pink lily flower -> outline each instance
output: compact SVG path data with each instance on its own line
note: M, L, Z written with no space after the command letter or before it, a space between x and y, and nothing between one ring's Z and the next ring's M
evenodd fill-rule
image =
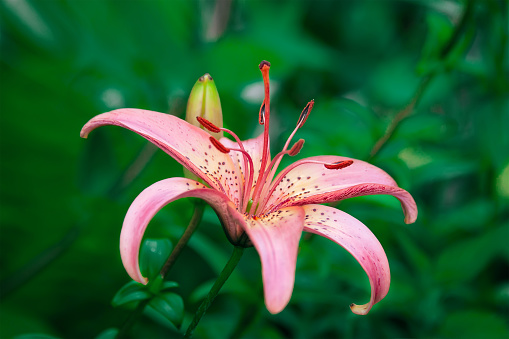
M255 246L261 260L266 309L275 314L283 310L289 302L293 290L299 241L303 231L320 235L337 243L353 255L367 273L371 287L371 300L363 305L350 304L351 310L357 314L367 314L374 304L383 299L389 290L390 276L388 260L380 242L365 225L345 212L322 204L362 195L387 194L395 196L401 203L406 223L413 223L417 216L417 208L414 200L408 192L398 187L395 181L384 171L363 161L337 156L318 156L298 160L275 175L280 160L284 155L295 156L305 143L302 139L289 148L293 135L302 127L311 111L314 101L309 102L298 119L297 126L280 152L271 159L269 148L270 101L269 94L269 63L264 61L260 64L265 86L265 98L259 112L259 123L264 125L264 132L256 138L242 141L230 130L218 127L199 117L200 123L212 132L224 131L232 136L234 141L224 137L218 140L203 130L171 115L138 109L119 109L93 117L82 129L81 136L85 139L93 129L105 125L117 125L135 132L156 145L205 182L208 186L188 178L170 178L157 182L144 190L134 201L126 214L120 237L120 251L124 267L132 279L145 284L149 281L140 272L138 258L142 237L149 222L160 209L170 202L187 197L196 197L205 200L216 212L231 243L240 246Z

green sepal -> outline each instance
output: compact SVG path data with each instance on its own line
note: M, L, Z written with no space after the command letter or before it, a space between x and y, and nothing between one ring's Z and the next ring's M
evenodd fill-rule
M163 292L170 289L175 288L179 286L177 282L169 281L164 281L160 290L162 292Z
M183 300L179 294L168 292L160 295L151 300L148 306L150 307L162 316L168 320L179 329L181 327L184 315L184 305Z
M151 293L148 291L146 286L142 284L135 281L131 281L126 284L117 292L113 298L112 303L113 307L117 307L128 303L135 302L147 299L151 297Z
M159 274L162 267L169 256L172 250L173 246L169 239L146 239L143 244L142 248L140 252L140 268L143 275L149 279L149 281L156 279Z

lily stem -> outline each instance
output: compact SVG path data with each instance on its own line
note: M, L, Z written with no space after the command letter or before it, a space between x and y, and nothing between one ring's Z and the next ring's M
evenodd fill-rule
M200 200L196 200L194 204L194 210L193 215L185 231L160 271L160 275L164 279L186 245L192 235L201 221L205 206L204 202ZM115 337L117 339L125 337L133 325L142 314L145 308L153 298L149 298L140 302L134 311L129 316Z
M167 260L161 269L160 274L163 279L167 276L171 268L178 258L183 249L187 244L190 238L200 223L202 218L205 206L204 202L200 200L196 200L193 215L185 231L174 248Z
M225 266L217 279L206 297L201 304L196 312L194 317L185 334L183 338L191 338L194 331L202 317L210 306L216 296L237 265L244 252L244 248L240 246L235 246L232 254L229 260Z

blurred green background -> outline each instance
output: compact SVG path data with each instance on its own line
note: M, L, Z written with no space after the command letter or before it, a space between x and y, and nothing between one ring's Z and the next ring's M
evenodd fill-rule
M508 338L509 332L509 119L508 2L503 0L469 1L206 1L0 0L0 283L0 335L3 339L33 332L61 338L91 338L107 329L121 327L131 311L110 306L114 295L129 279L120 262L118 238L125 211L142 189L163 178L182 175L182 167L134 133L113 126L94 130L87 141L78 137L81 127L90 117L119 107L135 107L183 116L189 91L196 80L207 71L213 76L221 97L225 125L244 139L258 134L257 113L262 100L259 61L270 60L273 91L272 117L273 151L280 150L307 101L315 99L314 111L297 137L307 141L299 157L323 154L336 154L367 160L389 172L417 201L420 216L415 224L405 226L398 202L393 197L375 196L350 199L337 205L369 226L383 245L391 265L392 283L389 295L366 316L353 315L347 305L369 301L369 283L359 264L344 249L321 237L302 237L294 291L289 307L275 317L264 308L259 260L255 250L248 248L237 269L195 331L198 338ZM199 229L169 276L180 285L175 291L184 298L187 322L233 250L210 207ZM147 231L149 237L177 240L191 217L192 202L185 200L170 204L156 216ZM181 337L171 324L153 314L146 314L132 327L132 337ZM389 127L390 137L374 156L369 155ZM415 108L404 111L413 101Z

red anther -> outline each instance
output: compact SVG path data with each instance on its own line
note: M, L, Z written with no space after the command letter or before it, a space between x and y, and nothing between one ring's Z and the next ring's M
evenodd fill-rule
M263 70L264 67L266 67L270 68L271 65L270 62L269 62L265 60L263 60L259 65L260 70Z
M259 116L259 123L260 125L264 125L265 119L265 102L264 102L261 107L260 109Z
M305 141L303 140L305 139L300 139L292 146L288 153L290 156L294 156L298 154L302 148Z
M347 160L345 161L340 161L330 164L324 164L325 168L330 169L342 169L349 166L353 164L353 161L351 160Z
M215 125L211 122L204 118L197 116L196 118L200 124L208 130L214 133L217 133L221 131L220 128Z
M225 147L225 146L218 141L218 140L211 136L209 139L210 141L220 152L225 153L229 153L230 151L230 149Z
M309 115L314 105L314 99L309 102L308 103L302 111L297 124L297 127L300 128L303 126Z

